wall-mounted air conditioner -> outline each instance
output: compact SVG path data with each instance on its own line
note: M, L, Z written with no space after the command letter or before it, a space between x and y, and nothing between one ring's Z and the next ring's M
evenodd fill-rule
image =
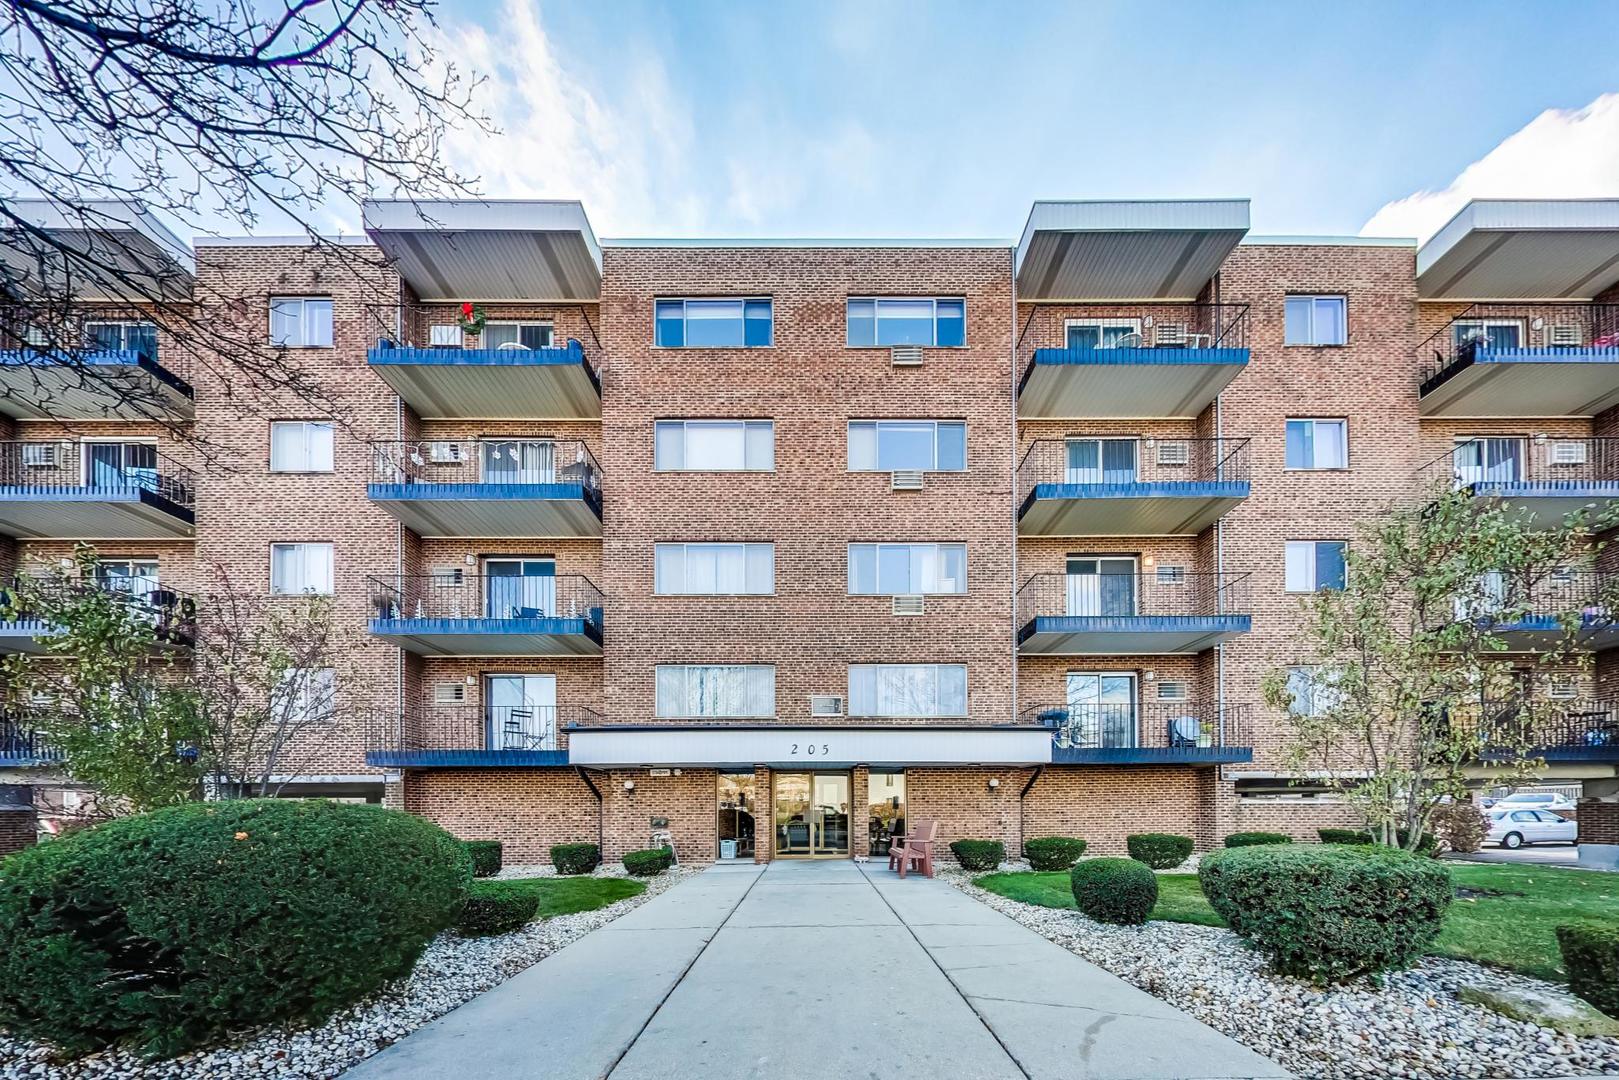
M924 614L925 608L925 601L922 595L907 594L892 596L892 614L896 616L915 616Z
M898 491L919 491L923 489L924 483L924 472L920 470L911 470L894 470L891 475L891 490Z
M464 449L462 443L450 441L434 441L429 444L429 457L432 462L438 464L459 463L464 460Z

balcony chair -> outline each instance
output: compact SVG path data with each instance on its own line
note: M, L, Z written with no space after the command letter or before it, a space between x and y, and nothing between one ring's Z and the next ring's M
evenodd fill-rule
M1184 715L1170 719L1168 726L1168 738L1170 748L1187 748L1199 746L1202 737L1202 725L1198 718Z
M909 869L913 867L920 870L924 876L930 878L934 876L932 846L937 836L938 822L930 820L916 821L914 831L903 837L894 836L889 853L889 868L897 871L902 880Z

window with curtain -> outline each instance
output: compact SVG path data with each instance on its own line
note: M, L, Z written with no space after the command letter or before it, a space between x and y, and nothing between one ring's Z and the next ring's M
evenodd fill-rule
M966 544L901 544L857 543L848 547L848 592L858 595L962 594L966 593Z
M946 347L964 346L965 301L959 298L849 298L846 309L847 324L846 345L851 348L915 345Z
M102 559L97 563L95 572L97 583L105 590L141 599L148 597L159 586L159 570L157 560L118 559Z
M1140 320L1132 318L1089 318L1065 320L1065 344L1067 349L1108 349L1122 347L1138 347L1142 345Z
M147 442L84 442L82 446L86 484L91 487L124 490L159 491L159 482L156 444Z
M1328 669L1305 666L1287 668L1287 691L1291 701L1290 711L1299 716L1318 716L1337 706L1342 699L1342 695L1336 685L1332 673Z
M665 543L656 545L655 592L661 595L768 595L774 591L773 560L775 546L771 543Z
M772 301L768 298L722 299L660 299L655 302L655 342L660 348L744 348L767 347L773 344L773 320Z
M1345 586L1345 555L1347 541L1286 541L1285 546L1285 587L1288 592L1305 593L1323 590L1342 590Z
M1065 484L1128 484L1138 480L1137 457L1137 441L1132 438L1119 439L1069 439L1066 445L1067 462Z
M1295 295L1284 298L1284 343L1288 345L1342 345L1347 343L1346 297L1341 295Z
M770 717L775 714L775 669L769 665L659 665L656 669L656 715L660 717L687 718L753 718Z
M1510 437L1486 437L1457 441L1453 451L1453 470L1456 480L1462 484L1517 482L1524 478L1524 439Z
M1287 419L1285 427L1285 466L1290 469L1317 470L1342 469L1347 467L1347 424L1345 420Z
M330 721L334 712L335 686L335 670L331 668L289 668L284 673L271 702L273 721L295 724Z
M556 481L555 443L550 440L485 440L478 443L480 460L481 481L485 483L536 484L552 483Z
M500 619L531 619L560 617L556 596L556 568L552 559L488 559L483 563L486 579L486 617Z
M768 472L774 470L774 424L768 420L660 420L655 423L655 469L659 471L755 471Z
M531 350L546 348L552 345L553 329L549 322L487 322L479 342L483 348L498 349L504 346L509 349L518 347Z
M938 717L959 717L967 715L966 665L851 665L849 669L849 699L848 712L849 716L927 718Z
M855 420L848 424L848 468L852 471L876 471L889 472L897 470L964 471L966 467L965 423L958 421L910 420Z
M334 468L334 425L329 422L279 421L270 425L270 472L332 472Z
M291 347L331 347L333 343L333 318L332 301L327 298L270 297L269 305L270 345Z
M93 321L84 323L84 332L87 345L95 349L113 351L133 351L149 359L155 359L157 354L156 329L154 323L141 321Z
M279 543L271 545L271 593L277 595L319 594L328 595L333 593L333 545L329 543Z

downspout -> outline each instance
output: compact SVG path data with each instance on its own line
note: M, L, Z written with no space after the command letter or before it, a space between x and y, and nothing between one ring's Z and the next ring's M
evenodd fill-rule
M1225 749L1227 736L1226 713L1224 641L1216 643L1218 731L1221 749ZM1219 614L1224 614L1224 548L1223 539L1224 515L1216 521L1216 555L1217 593L1222 599ZM1222 392L1215 398L1215 434L1221 454L1224 455L1223 432ZM1221 301L1220 275L1216 273L1213 283L1215 304L1219 305ZM1222 763L1218 768L1219 779L1223 782L1226 778L1226 766Z
M1045 767L1043 764L1037 764L1028 781L1019 792L1019 836L1020 844L1026 845L1027 839L1025 804L1025 798L1042 774Z
M577 774L595 798L598 804L598 858L605 847L605 813L603 796L586 771L582 766L574 765Z
M1009 586L1012 621L1009 628L1008 643L1011 654L1011 721L1015 723L1019 717L1018 702L1018 685L1019 677L1017 643L1017 615L1016 606L1018 571L1018 544L1017 521L1019 502L1017 472L1019 431L1017 394L1019 381L1018 358L1016 259L1016 247L1008 248L1008 265L1011 307L1009 325L1011 397L1011 428L1009 501L1010 507L1009 526L1010 534L1011 570ZM1020 794L1020 828L1021 824L1021 798Z

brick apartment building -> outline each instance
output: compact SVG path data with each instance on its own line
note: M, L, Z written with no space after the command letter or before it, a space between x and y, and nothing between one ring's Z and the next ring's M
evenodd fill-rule
M438 821L460 836L503 839L511 862L544 862L555 842L599 841L608 860L668 832L682 860L878 854L907 820L938 819L944 840L1076 835L1111 853L1134 831L1186 832L1205 849L1237 829L1314 830L1351 821L1347 807L1292 781L1259 681L1292 660L1299 593L1334 584L1357 523L1410 494L1435 468L1548 517L1619 493L1619 201L1475 202L1426 244L1366 238L1249 236L1246 200L1036 203L1018 241L598 240L577 202L368 203L364 216L375 272L336 274L321 247L283 237L201 242L192 251L137 214L127 233L171 254L205 315L278 345L317 374L331 414L288 392L262 391L246 408L225 364L199 362L107 296L84 295L85 329L112 365L175 409L166 425L108 415L106 401L70 384L46 401L1 397L0 528L14 570L93 540L114 577L162 603L220 573L255 592L326 592L364 640L354 661L366 685L298 755L292 793L382 800ZM1542 688L1582 703L1546 754L1551 773L1608 802L1619 796L1618 633L1596 626L1594 670ZM51 753L16 715L0 733L0 780L55 791ZM39 352L0 352L2 379L38 386ZM0 624L0 649L37 651L48 626ZM1565 586L1593 590L1604 568L1572 568Z

